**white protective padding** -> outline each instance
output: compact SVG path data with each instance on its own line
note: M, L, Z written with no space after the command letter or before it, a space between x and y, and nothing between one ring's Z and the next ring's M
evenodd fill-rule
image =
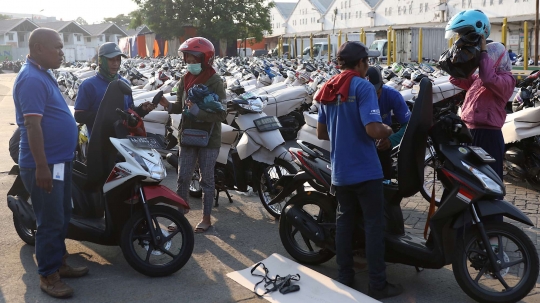
M288 161L292 161L292 158L290 154L284 146L279 146L274 149L275 150L270 151L264 148L261 148L256 151L258 152L253 153L252 156L253 160L261 163L265 163L269 165L275 164L274 163L276 158L284 159L284 160Z
M298 141L299 140L305 141L321 148L327 151L330 151L331 149L330 145L330 141L326 140L321 140L317 138L316 132L316 128L310 126L306 124L299 130L297 137Z
M230 144L226 144L222 142L218 156L216 162L223 164L227 164L227 163L229 152L232 146Z
M318 114L312 114L308 112L303 112L304 117L306 124L310 126L311 127L315 128L317 127L318 119Z
M144 126L147 133L157 134L160 135L164 136L166 135L166 131L165 124L153 122L144 121Z
M241 115L236 118L236 121L239 126L241 130L245 130L245 134L243 135L241 140L238 145L241 145L242 139L246 140L248 139L243 137L249 137L250 141L254 141L255 144L261 145L265 148L271 151L276 147L284 143L285 142L279 130L275 130L264 132L259 132L255 126L253 121L266 116L266 113L253 113ZM250 155L249 153L246 157Z
M521 140L527 138L535 136L540 135L540 106L535 108L527 108L512 114L507 115L505 122L502 128L503 135L505 144Z
M238 135L238 131L233 128L232 126L222 123L221 126L221 142L225 144L232 145L236 140Z
M165 124L167 123L169 119L169 115L168 112L164 111L158 111L154 110L147 114L143 119L143 121L148 122L146 121L151 122Z
M433 86L432 94L433 98L433 103L436 103L445 99L453 96L459 94L463 90L449 82L445 82ZM400 91L400 92L403 97L405 101L410 101L413 97L418 96L419 90L419 85L416 85L411 89Z
M279 117L283 116L288 114L299 107L302 103L306 102L310 102L307 92L304 86L292 86L276 91L264 96L268 97L268 102L267 106L263 110L267 115Z
M278 275L283 277L287 275L300 274L300 280L291 282L291 284L301 286L299 291L286 294L282 294L278 291L270 292L262 297L271 303L296 303L300 302L319 303L375 303L380 302L352 288L350 288L332 279L305 266L299 264L278 254L275 253L261 261L269 271L268 275L273 278ZM233 272L227 274L227 276L249 290L253 291L255 284L261 281L261 277L255 276L251 274L252 266L245 269ZM264 293L263 282L257 286L257 293L261 294ZM254 272L258 274L264 275L262 266L259 266Z

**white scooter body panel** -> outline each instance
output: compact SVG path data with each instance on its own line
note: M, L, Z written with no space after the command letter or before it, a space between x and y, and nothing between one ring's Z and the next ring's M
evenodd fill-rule
M505 122L502 128L503 135L505 144L506 144L524 139L535 136L540 135L540 107L536 107L534 108L526 108L515 113L507 115Z
M317 146L325 150L330 151L331 147L330 146L330 141L326 140L322 140L318 139L316 131L318 114L311 114L307 112L303 112L306 123L299 130L297 135L297 139L308 142Z
M449 82L444 82L433 86L432 94L433 98L433 103L436 103L453 96L458 94L464 90L456 86ZM412 101L413 97L417 96L419 92L419 87L420 86L416 85L411 89L404 90L400 92L403 97L405 101Z
M129 139L124 139L110 138L111 143L114 145L118 152L122 154L126 160L126 162L117 163L111 172L103 187L103 192L105 193L114 188L122 184L136 176L143 176L147 178L142 181L145 182L158 182L162 180L166 177L166 171L162 164L160 155L155 149L141 149L134 146ZM154 176L143 168L135 159L123 146L128 148L139 156L142 157L149 170L155 172Z
M253 121L260 118L267 116L264 112L262 113L254 113L239 115L236 119L237 124L239 125L240 129L245 130L249 135L242 136L242 139L248 139L257 145L259 145L271 151L278 146L285 142L279 130L275 130L264 132L259 132L255 126ZM240 154L242 160L252 154L250 153L243 158ZM237 149L240 149L240 142L237 147Z
M310 103L311 99L306 90L303 86L292 86L272 93L267 95L268 99L267 105L263 111L268 115L279 117L284 116L288 114L299 107L303 103Z

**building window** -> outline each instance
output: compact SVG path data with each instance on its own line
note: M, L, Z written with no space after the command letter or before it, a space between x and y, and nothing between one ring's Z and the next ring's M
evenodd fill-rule
M356 11L356 18L360 17L359 16L358 11Z
M385 8L385 16L389 15L388 14L388 8Z
M389 16L391 16L392 12L392 7L390 7L388 13Z
M468 0L468 8L472 8L472 0Z
M24 34L22 33L18 33L18 42L24 42Z
M351 19L351 12L349 12L349 14L348 18Z
M402 7L398 6L398 15L401 15L401 8Z
M465 8L466 6L466 0L462 0L462 8ZM422 4L421 5L422 7Z
M340 8L343 9L343 2L340 2Z
M423 4L421 3L419 7L419 12L422 13L423 11ZM464 1L466 0L462 0Z
M403 13L404 15L407 14L407 10L406 6L403 6Z
M68 34L64 34L63 37L63 39L64 43L68 43L69 39Z
M86 40L86 42L90 43L91 41L91 37L87 37Z
M99 41L102 42L103 41L103 37L101 34L99 37Z
M499 0L499 4L503 4L503 0Z
M360 11L359 14L359 18L362 18L362 11Z
M13 33L9 33L7 34L8 38L7 40L9 41L13 41L14 39L14 34Z
M412 0L409 6L409 14L412 14L412 7L413 3Z
M427 12L428 10L428 3L425 3L425 6L424 11Z
M343 20L343 13L341 13L340 16L341 19L339 20Z
M76 35L77 41L80 42L81 40L81 35Z

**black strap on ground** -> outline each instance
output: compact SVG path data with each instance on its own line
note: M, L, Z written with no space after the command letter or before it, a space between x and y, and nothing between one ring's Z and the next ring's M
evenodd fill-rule
M278 291L283 294L297 291L301 288L297 285L292 285L292 281L300 281L300 274L288 275L284 277L277 275L273 279L268 276L269 271L266 267L262 262L258 262L251 270L251 274L254 276L262 277L262 280L255 284L254 288L254 292L258 297L262 297L267 294L271 292ZM262 295L256 292L257 286L264 282L264 287L265 291ZM265 275L258 274L253 272L260 266L262 266Z

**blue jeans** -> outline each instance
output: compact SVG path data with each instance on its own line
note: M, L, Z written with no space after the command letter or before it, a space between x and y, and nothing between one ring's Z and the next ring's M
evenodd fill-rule
M346 186L336 186L336 195L339 205L338 204L336 223L337 227L336 232L336 258L340 282L351 283L355 273L353 267L353 250L352 246L353 236L353 231L357 222L355 220L360 207L362 211L365 231L365 249L369 270L370 287L374 289L381 289L385 287L386 283L386 265L384 259L385 248L384 239L384 206L383 187L382 180L379 179Z
M46 277L56 272L62 266L62 258L66 252L65 240L67 233L72 210L71 197L72 162L66 162L64 170L64 181L53 180L53 187L50 194L37 186L35 174L36 168L20 168L20 175L26 189L30 192L33 208L36 218L37 228L35 249L38 266L38 273L42 276ZM49 165L52 176L53 165Z

